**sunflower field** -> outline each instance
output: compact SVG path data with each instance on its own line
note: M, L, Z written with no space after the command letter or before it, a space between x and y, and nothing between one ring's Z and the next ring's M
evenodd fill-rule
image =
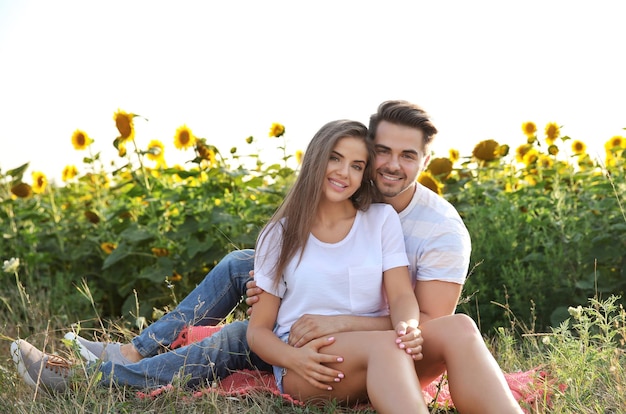
M186 167L167 165L162 142L153 139L145 149L136 145L134 121L137 116L118 109L113 118L120 136L110 139L120 158L111 164L89 150L93 141L85 131L77 130L67 141L78 151L87 151L80 168L69 165L63 171L63 185L51 185L43 171L26 176L27 164L0 173L0 253L4 264L0 289L0 308L7 316L3 331L16 337L16 329L28 330L31 307L41 308L61 326L92 317L119 319L139 328L162 315L186 295L225 254L234 249L253 248L257 234L279 204L295 177L302 154L288 152L284 126L275 122L260 145L282 148L282 159L276 163L265 163L259 154L245 155L235 147L226 154L184 125L173 133L175 148L193 150ZM520 133L521 144L514 151L492 139L477 143L471 154L462 155L452 149L448 157L434 157L418 181L450 201L461 214L472 236L473 248L471 270L458 311L470 314L486 332L498 326L515 324L531 330L544 330L568 318L568 307L586 303L589 297L623 296L626 285L626 215L624 207L626 188L626 137L616 136L606 140L604 159L591 159L583 142L562 135L560 126L550 123L540 135L534 122L525 122ZM247 144L258 141L249 136Z

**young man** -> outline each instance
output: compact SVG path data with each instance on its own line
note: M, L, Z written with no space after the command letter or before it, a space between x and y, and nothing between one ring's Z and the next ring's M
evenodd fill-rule
M422 354L422 359L416 362L416 371L423 387L446 371L453 401L460 412L503 413L522 411L514 399L499 367L487 348L474 322L465 315L454 313L468 271L470 256L470 237L460 217L452 205L417 182L417 178L430 161L429 148L437 131L426 112L418 106L405 101L385 101L370 118L369 134L376 147L375 182L385 201L394 207L401 219L410 269L421 314L420 325L422 339L411 352ZM253 251L245 250L228 254L181 303L177 308L151 325L129 344L104 344L77 338L78 342L104 361L100 367L105 383L111 379L123 385L150 387L168 384L178 375L191 377L188 386L195 386L227 375L233 370L248 368L271 372L271 367L250 352L246 339L247 321L236 322L225 326L217 333L197 343L162 354L157 353L172 343L183 329L190 325L213 325L219 323L239 302L245 292L248 297L245 301L250 305L256 302L255 295L261 291L251 282L246 293L246 286L253 263ZM315 338L341 331L393 329L388 317L370 318L346 315L329 317L304 315L292 328L289 340L290 345L300 346ZM55 373L55 364L48 364L52 356L42 353L23 340L12 345L20 373L32 386L39 377L39 382L63 390L65 382L63 376Z

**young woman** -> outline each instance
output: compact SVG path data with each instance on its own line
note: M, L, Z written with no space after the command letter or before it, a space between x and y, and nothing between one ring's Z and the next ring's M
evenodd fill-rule
M367 130L362 123L341 119L324 125L313 138L306 151L299 176L282 204L261 233L257 241L255 261L255 277L257 285L265 291L254 306L247 333L249 347L264 360L273 365L277 384L282 391L300 400L313 401L334 399L347 404L370 401L376 410L382 413L428 413L413 363L422 356L414 350L420 349L419 310L409 277L408 264L399 218L390 205L372 203L376 189L371 182L374 156L372 144L366 140ZM328 315L349 314L371 316L390 314L395 331L344 332L317 339L302 347L292 347L286 343L291 325L302 315L306 313Z

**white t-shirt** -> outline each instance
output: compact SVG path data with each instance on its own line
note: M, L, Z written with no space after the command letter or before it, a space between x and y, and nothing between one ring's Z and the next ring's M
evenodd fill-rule
M455 208L445 199L417 182L416 191L410 203L399 215L401 221L409 264L410 273L414 280L424 281L437 280L464 284L469 267L471 252L471 239L467 229Z
M372 204L366 212L358 211L351 229L347 236L338 243L325 243L310 235L304 251L302 255L297 254L288 265L277 287L272 272L276 262L280 245L280 235L274 226L263 244L257 247L255 258L255 278L257 285L266 291L282 299L277 318L275 333L279 336L290 331L292 325L302 314L379 316L388 314L388 307L384 295L382 273L389 269L408 265L400 221L394 209L388 204Z

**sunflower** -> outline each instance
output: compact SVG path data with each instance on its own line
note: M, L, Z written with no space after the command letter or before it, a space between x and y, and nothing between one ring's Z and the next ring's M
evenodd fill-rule
M453 163L457 162L460 158L460 153L458 150L454 149L450 149L449 152L449 158L452 162Z
M246 138L246 142L249 144L251 144L252 143L254 139L253 136L250 136Z
M551 122L546 125L545 130L546 142L549 146L553 145L555 141L560 135L560 128L557 123Z
M539 156L539 152L535 148L531 148L523 155L522 160L522 162L527 166L529 166L534 165L537 161Z
M551 144L548 149L548 153L551 155L555 156L558 154L559 150L557 146L553 144Z
M151 140L149 144L147 149L146 154L149 159L158 163L162 162L164 159L164 151L165 149L163 143L158 140Z
M176 131L174 138L174 144L177 149L186 149L195 145L196 141L196 137L194 136L192 132L186 125L181 125Z
M419 176L417 181L422 185L426 187L437 194L441 195L441 186L435 178L428 172L424 171Z
M217 164L216 154L214 150L211 148L209 148L207 152L207 154L206 161L210 169L216 166Z
M588 171L594 168L594 163L593 161L588 154L584 153L582 154L581 154L578 160L578 165L580 170L583 171Z
M285 133L285 128L282 124L278 123L273 123L270 128L269 133L269 137L277 137L277 138L281 136Z
M120 142L117 147L118 151L118 156L121 157L125 157L127 153L126 147L124 143L122 142Z
M117 247L117 245L113 243L109 242L103 242L105 243L101 243L100 248L107 254L111 254Z
M536 124L530 121L529 121L522 123L522 130L523 132L527 137L531 137L535 136L537 129Z
M295 157L298 164L299 165L301 165L303 160L304 152L301 150L297 150L295 153Z
M432 159L427 168L427 170L434 176L439 178L444 179L448 177L452 171L453 164L451 160L443 157Z
M607 152L612 152L618 149L625 149L626 147L626 138L625 138L621 136L614 136L605 143L605 148Z
M40 194L44 192L46 188L47 184L48 181L46 176L41 172L37 171L33 172L32 173L32 181L33 179L32 191L37 194Z
M151 250L154 255L158 257L165 257L169 255L169 250L165 248L159 247L155 247L151 248Z
M579 140L575 140L572 144L572 150L575 155L582 155L586 153L586 146L583 142Z
M119 108L114 114L113 118L115 122L117 128L120 134L119 138L120 142L130 141L134 139L135 132L133 118L136 116L133 114L129 114Z
M516 161L521 163L522 161L523 163L524 156L533 146L529 144L524 144L519 146L516 150Z
M167 279L171 281L172 282L180 282L182 279L183 278L182 275L181 275L175 271L173 271L172 275Z
M554 159L544 154L540 154L538 157L537 161L537 165L538 165L545 169L551 168L554 164Z
M93 141L85 132L77 129L72 135L72 144L76 150L85 150Z
M475 147L472 154L476 159L484 161L490 161L496 159L498 155L498 151L499 143L492 139L479 142Z
M85 210L84 213L85 219L86 217L88 221L94 224L98 224L100 221L100 217L94 212L90 210Z
M69 165L65 166L62 172L62 181L67 182L74 178L78 173L76 166L72 165Z
M507 156L510 150L510 148L508 144L502 144L504 145L500 145L498 149L498 154L500 157L504 157Z
M32 193L32 189L30 185L26 183L21 182L11 187L10 192L11 190L11 193L20 198L25 198L29 197Z
M197 140L195 145L198 156L202 159L207 159L209 156L209 148L205 145L203 141L199 140Z

